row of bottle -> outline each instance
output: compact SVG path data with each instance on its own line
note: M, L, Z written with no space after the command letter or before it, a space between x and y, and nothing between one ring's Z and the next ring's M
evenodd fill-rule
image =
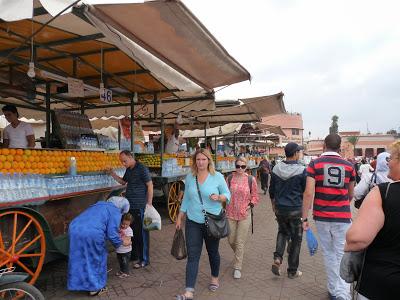
M177 159L175 158L169 158L171 159L167 159L163 160L162 169L162 174L160 174L164 177L168 177L175 176L184 175L188 173L189 168L183 168L182 166L178 165Z
M26 199L34 198L47 197L48 196L47 183L45 177L41 175L32 174L28 175L14 174L0 174L0 202L11 202Z
M111 176L107 175L90 175L86 176L78 175L76 176L64 176L47 178L47 182L48 190L49 195L59 195L71 193L91 190L115 186L118 184Z
M216 165L216 169L219 170L230 170L235 169L235 161L221 160L222 161L217 161Z
M0 174L0 203L14 202L20 200L47 197L50 195L57 195L103 188L119 185L111 176L105 174L99 175L87 175L47 177L42 175L32 174L25 175L14 173L16 174ZM114 170L118 176L123 177L125 170L123 167L118 169Z
M98 135L99 145L100 148L108 150L112 150L119 149L118 141L115 140L103 135Z
M94 137L85 136L81 136L79 142L78 146L82 149L95 149L99 148L98 142L96 137L92 136Z

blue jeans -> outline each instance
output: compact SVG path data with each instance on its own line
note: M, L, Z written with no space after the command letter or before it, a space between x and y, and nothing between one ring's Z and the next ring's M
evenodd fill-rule
M206 229L205 224L200 224L192 221L187 218L186 221L185 231L186 245L187 249L188 257L186 268L186 290L194 293L194 290L198 273L199 262L202 250L204 240L208 254L211 271L211 276L215 277L219 276L220 263L219 244L219 240L208 236Z
M344 253L345 237L347 231L351 224L349 223L315 221L320 243L324 259L327 276L327 284L329 293L337 298L348 300L351 300L350 289L350 284L347 283L341 278L339 273L341 260Z

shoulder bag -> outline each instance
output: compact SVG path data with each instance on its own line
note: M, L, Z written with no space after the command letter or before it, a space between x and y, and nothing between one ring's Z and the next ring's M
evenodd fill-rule
M216 215L206 212L204 206L200 190L197 175L196 177L196 183L197 189L201 204L202 204L202 210L205 220L205 224L208 235L213 238L218 239L224 238L228 236L230 232L229 224L227 220L226 215L225 209L221 209L220 215Z

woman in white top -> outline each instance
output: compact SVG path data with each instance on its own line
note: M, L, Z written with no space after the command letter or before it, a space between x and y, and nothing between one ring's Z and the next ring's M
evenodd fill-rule
M391 182L391 179L388 178L389 168L388 164L390 157L390 153L386 152L382 152L377 156L377 160L376 169L374 173L369 172L362 175L360 182L356 186L354 192L355 207L359 208L363 200L369 192L375 185L386 182Z
M10 124L6 126L3 132L3 148L35 148L35 138L33 129L31 125L18 119L19 115L16 106L12 105L5 105L2 110L6 119Z
M373 168L369 165L371 164L367 163L366 159L362 159L359 171L359 176L362 177L366 174L367 174L373 171Z

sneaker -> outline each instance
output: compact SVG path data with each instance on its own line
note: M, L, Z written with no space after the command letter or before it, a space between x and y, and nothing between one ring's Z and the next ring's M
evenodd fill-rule
M274 262L271 268L272 273L278 276L282 275L281 274L280 268L281 262L277 257L276 259L275 257Z
M241 277L241 271L237 269L235 269L233 273L233 278L236 279L240 279Z
M294 273L288 273L288 278L292 279L297 278L301 276L302 276L302 272L298 270Z
M129 277L130 275L125 273L121 273L118 277L121 279L123 279Z

